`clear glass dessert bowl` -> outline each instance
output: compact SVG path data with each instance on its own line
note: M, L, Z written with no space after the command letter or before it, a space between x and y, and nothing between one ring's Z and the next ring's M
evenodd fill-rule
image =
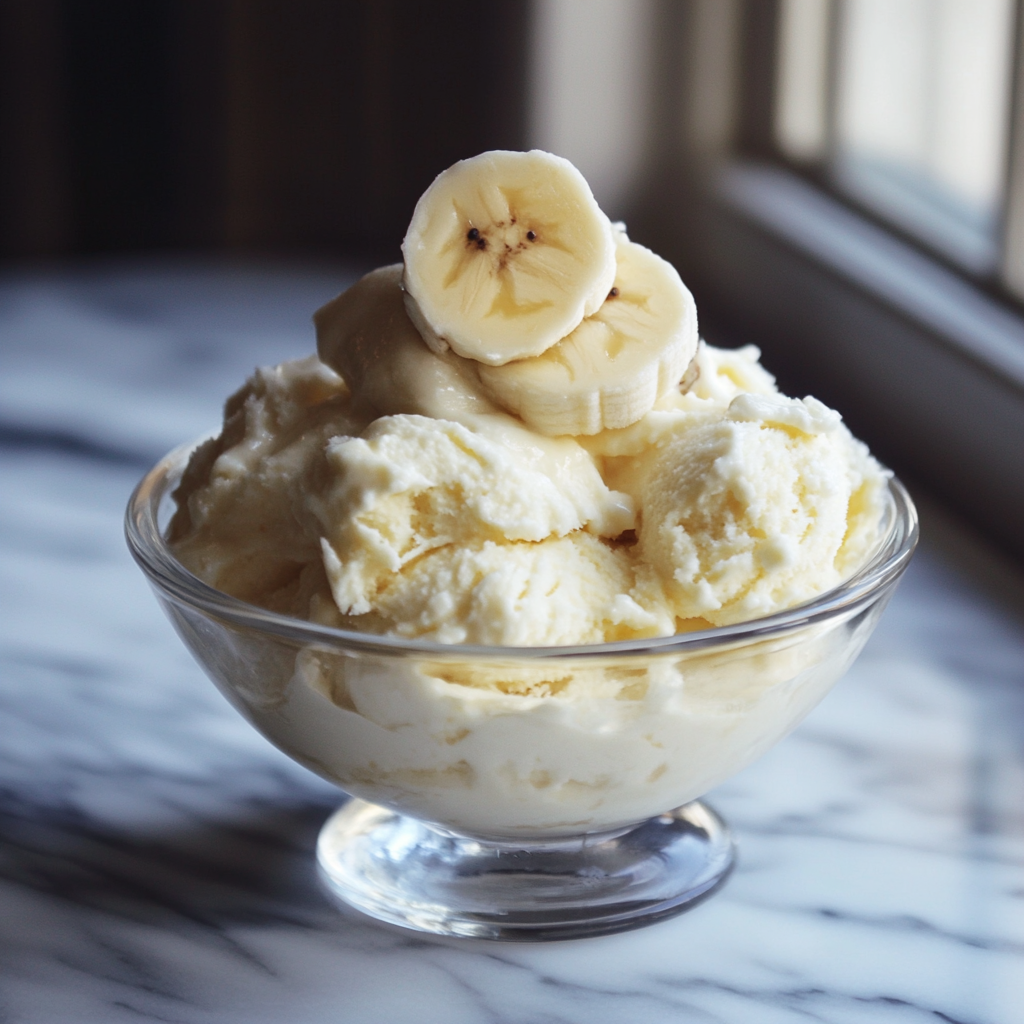
M316 849L320 874L329 893L373 917L410 928L439 934L506 939L561 939L637 927L691 906L721 884L733 864L733 844L724 822L697 799L752 762L793 729L845 672L866 642L913 553L918 533L914 506L900 482L891 479L886 514L875 551L855 576L811 602L756 621L656 639L561 648L513 648L439 645L334 629L261 609L211 588L178 564L163 537L174 508L172 496L193 445L169 453L139 484L126 511L128 545L181 638L222 693L272 744L352 796L325 824Z

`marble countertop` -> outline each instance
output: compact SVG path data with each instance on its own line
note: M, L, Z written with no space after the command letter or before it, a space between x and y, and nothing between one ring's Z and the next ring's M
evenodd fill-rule
M90 1022L469 1024L712 1024L935 1024L1020 1024L1024 1019L1024 578L941 512L925 507L923 545L872 641L846 678L791 738L709 798L735 829L740 865L722 892L688 913L642 930L589 940L535 945L439 940L393 930L329 905L313 876L313 839L341 795L266 744L216 693L176 638L125 549L120 524L128 493L144 469L166 449L215 425L222 400L255 365L307 353L313 342L309 313L351 278L342 270L152 263L5 274L0 278L0 886L0 1022Z

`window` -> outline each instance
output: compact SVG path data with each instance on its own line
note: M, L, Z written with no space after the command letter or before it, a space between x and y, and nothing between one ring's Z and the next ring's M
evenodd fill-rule
M1024 559L1024 140L1024 102L1017 100L1021 0L533 0L535 81L530 140L577 161L610 214L627 222L632 236L674 263L697 298L702 333L712 344L757 344L788 394L813 394L842 412L851 429L917 490L931 493Z
M776 91L775 136L780 151L787 159L820 172L836 190L975 277L1001 281L1019 296L1024 296L1024 276L1015 253L1008 252L1005 221L1016 4L1013 0L782 0L779 11Z
M1024 0L675 0L658 4L651 63L657 70L651 108L652 142L635 209L626 214L634 235L673 261L697 298L704 336L722 345L756 343L788 393L814 394L842 412L851 428L914 487L928 491L1024 558L1019 524L1024 516L1024 110L1018 25Z

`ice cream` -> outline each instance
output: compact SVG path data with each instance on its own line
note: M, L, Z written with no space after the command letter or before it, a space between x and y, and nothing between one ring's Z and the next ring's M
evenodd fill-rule
M349 628L452 644L563 645L655 636L760 617L804 601L838 583L858 566L876 538L885 475L832 411L813 399L792 400L778 394L752 349L729 352L704 345L694 360L700 377L684 395L674 390L632 426L579 439L533 434L454 374L447 391L437 389L438 367L369 402L356 400L341 378L313 357L257 373L229 403L223 434L199 448L183 481L171 537L178 559L213 586L264 607ZM422 345L422 359L446 365Z
M827 592L856 570L874 549L886 506L886 473L823 403L781 395L752 346L730 352L697 342L696 306L674 270L603 217L577 172L549 154L488 154L442 175L416 208L401 264L376 270L316 313L318 355L258 372L226 405L224 430L195 450L180 485L168 542L180 563L218 590L277 612L344 629L446 645L562 646L662 637L763 617ZM855 649L829 627L808 641L775 640L725 655L656 660L642 668L618 662L481 668L454 655L387 666L310 649L263 673L240 698L266 734L322 774L354 792L467 831L494 835L609 827L693 798L749 761L795 724L845 668Z

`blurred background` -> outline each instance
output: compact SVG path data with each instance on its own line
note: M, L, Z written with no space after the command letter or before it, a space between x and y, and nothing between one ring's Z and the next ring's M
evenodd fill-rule
M7 258L175 249L344 255L393 251L419 193L438 171L469 152L523 143L527 6L521 3L404 3L391 0L2 0L0 29L2 92L3 251Z
M1007 550L1024 555L1019 523L1024 515L1024 132L1020 130L1020 14L1017 0L234 0L0 0L0 255L9 291L29 273L151 262L270 260L281 266L342 265L356 269L394 260L415 200L438 171L484 149L542 146L576 162L610 216L627 220L633 237L674 260L698 298L703 334L715 344L757 343L785 389L830 401L890 464L969 518Z

